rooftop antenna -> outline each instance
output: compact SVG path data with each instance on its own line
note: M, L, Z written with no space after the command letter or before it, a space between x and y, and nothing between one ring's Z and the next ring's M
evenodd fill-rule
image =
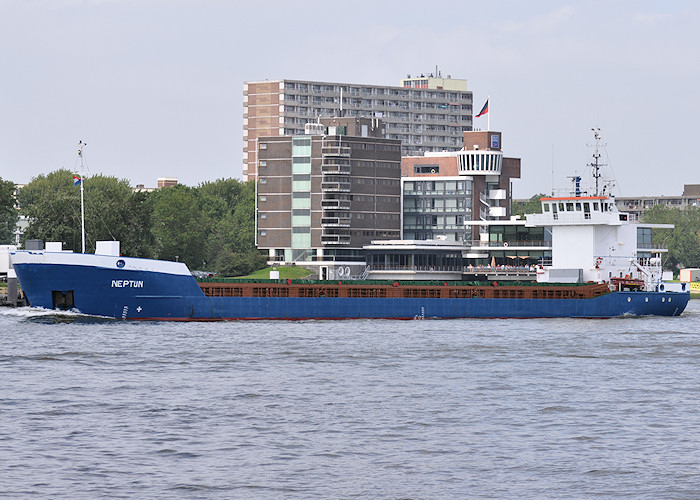
M555 192L554 191L554 172L555 150L555 146L556 145L552 144L552 148L551 169L551 196L554 196Z
M599 185L599 180L602 175L600 172L600 167L607 165L599 163L601 155L599 151L601 144L602 139L600 135L600 129L597 127L590 129L594 132L595 142L594 147L593 162L587 165L593 168L592 172L592 176L595 182L595 196L600 196ZM603 147L607 146L603 143Z

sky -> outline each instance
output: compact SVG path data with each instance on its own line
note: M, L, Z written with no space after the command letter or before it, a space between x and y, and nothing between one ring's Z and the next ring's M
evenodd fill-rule
M684 184L700 184L695 147L698 134L700 63L700 2L667 0L539 1L366 1L341 2L312 0L254 2L211 0L0 0L0 178L20 183L61 168L76 170L78 142L85 141L84 159L90 174L109 175L154 188L158 177L177 177L181 183L193 186L223 178L242 178L242 82L284 78L395 86L405 75L439 71L468 81L477 112L490 95L490 129L501 131L504 156L521 158L522 176L513 182L515 198L525 198L569 185L572 174L589 180L594 128L600 128L605 179L614 179L618 196L681 195ZM475 129L487 129L487 117L473 120Z

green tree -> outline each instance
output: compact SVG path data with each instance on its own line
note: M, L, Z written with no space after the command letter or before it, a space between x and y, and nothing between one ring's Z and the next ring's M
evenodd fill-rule
M700 209L696 207L690 207L685 210L658 205L644 212L643 221L647 223L666 224L674 224L674 229L655 229L653 233L654 243L668 245L668 253L663 256L664 267L675 272L682 268L691 267L700 267Z
M230 211L241 201L241 199L247 197L248 186L252 184L254 190L254 183L244 183L235 179L219 179L215 181L203 183L198 187L199 191L205 195L223 200Z
M213 270L227 276L247 274L265 266L266 258L255 246L255 186L253 182L242 183L234 179L223 179L203 184L196 188L180 185L155 191L149 194L133 192L127 181L103 176L95 176L87 179L84 184L85 196L87 251L94 251L94 243L99 240L120 240L123 253L127 255L184 261L191 269ZM20 191L19 197L23 212L31 219L25 237L53 241L62 241L67 249L79 250L81 246L80 219L80 189L73 184L73 173L63 169L34 179Z
M160 189L151 193L149 199L152 208L153 226L153 233L157 241L157 254L158 258L169 260L178 260L184 262L192 269L201 269L205 261L205 243L210 232L214 220L211 215L211 209L207 209L207 201L212 201L201 194L197 189L182 185L178 185Z
M134 192L127 180L119 180L115 178L98 175L87 179L84 184L85 196L86 237L92 247L95 241L108 240L119 240L122 254L137 257L154 257L154 249L155 239L151 231L151 214L150 207L146 204L147 197L146 193Z
M25 239L40 239L46 241L62 241L66 248L80 250L81 237L80 232L80 196L79 191L73 184L73 175L69 170L62 169L35 178L28 184L20 189L18 194L20 209L24 215L28 218L29 224L25 232Z
M547 195L541 193L532 196L529 200L522 202L513 201L512 211L512 215L518 215L524 218L525 214L541 213L542 211L540 199L547 196Z
M222 180L202 185L199 189L205 193L210 200L218 200L211 205L217 208L212 210L213 222L206 244L207 261L212 269L225 276L237 276L246 274L265 267L266 257L255 246L255 186L254 182L241 183L232 179Z
M153 255L154 239L150 230L150 208L143 193L134 193L127 181L100 175L84 179L86 252L94 252L96 242L103 240L119 240L122 254L140 257L149 257ZM81 227L80 188L74 185L72 172L62 169L34 179L19 191L20 210L29 218L29 225L25 233L25 239L40 239L46 241L62 241L66 249L81 251L82 244Z
M13 182L4 180L0 177L0 244L10 244L14 243L14 232L18 218L18 212L15 207L16 203L14 194L15 186Z

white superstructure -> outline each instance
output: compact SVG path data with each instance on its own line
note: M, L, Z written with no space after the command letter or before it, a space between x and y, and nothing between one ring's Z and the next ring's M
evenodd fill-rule
M527 214L526 226L550 226L552 233L552 265L544 267L538 277L538 281L607 282L619 280L642 280L648 289L655 287L662 278L661 260L659 254L667 250L655 247L641 237L640 229L669 228L674 226L665 224L639 224L630 222L628 214L618 211L613 198L606 196L578 196L565 197L547 197L541 199L542 214Z
M551 228L552 238L552 266L544 266L538 273L538 281L565 282L588 282L609 283L611 288L643 288L647 290L664 289L660 282L664 278L660 255L668 250L652 243L651 232L653 228L674 228L672 224L641 224L631 222L629 213L619 211L610 193L611 183L600 183L602 166L599 162L601 141L599 129L592 129L595 137L595 149L591 165L594 184L593 195L588 195L581 190L581 176L571 176L574 186L569 196L541 198L542 214L526 214L526 226L543 226Z

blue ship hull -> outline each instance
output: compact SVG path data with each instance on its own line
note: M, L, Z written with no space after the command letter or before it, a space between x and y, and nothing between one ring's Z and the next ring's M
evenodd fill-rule
M178 320L289 319L340 319L363 318L412 319L431 318L540 318L553 317L606 318L627 315L652 315L677 316L683 312L689 299L689 293L667 292L614 292L588 299L469 298L376 298L308 297L207 297L189 272L174 273L142 270L152 261L112 257L108 259L122 264L103 266L75 264L92 256L80 254L69 263L54 263L42 253L41 258L13 261L22 290L32 306L55 309L57 298L70 296L71 306L84 314L135 320Z

